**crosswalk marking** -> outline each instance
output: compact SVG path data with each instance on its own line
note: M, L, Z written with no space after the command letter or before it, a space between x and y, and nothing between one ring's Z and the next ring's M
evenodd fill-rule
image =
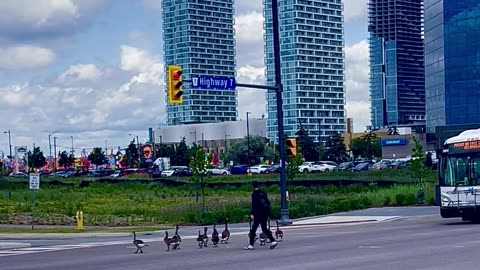
M77 249L86 248L102 247L106 246L119 245L131 245L133 240L124 240L101 242L82 243L76 244L66 244L50 246L34 247L29 247L6 250L0 250L0 257L20 255L48 252ZM330 227L333 225L331 224L323 224L304 224L293 226L281 227L281 231L292 231L309 228ZM143 240L150 243L155 242L159 242L163 241L163 236L159 237L149 237ZM232 232L230 236L239 235L244 235L248 233L248 228L241 228L242 231L236 232ZM198 235L189 235L181 237L185 240L190 239L196 239ZM336 224L333 226L350 226L356 223L347 223L343 224ZM395 220L396 217L389 220L385 220L384 222L387 222L391 220ZM361 222L355 224L370 223L368 222Z

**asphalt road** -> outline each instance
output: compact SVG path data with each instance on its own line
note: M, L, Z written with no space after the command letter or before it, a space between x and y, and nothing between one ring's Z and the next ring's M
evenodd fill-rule
M144 254L132 254L135 250L132 244L104 246L0 257L0 269L5 270L18 270L31 269L40 270L63 269L79 270L90 269L138 269L153 270L174 268L203 270L222 269L240 270L249 269L273 269L280 270L303 269L334 269L339 270L354 269L358 270L411 269L478 269L476 251L480 248L479 225L459 222L459 220L445 220L438 217L413 217L390 222L342 226L289 228L285 230L285 242L281 242L275 250L257 246L254 251L246 251L242 249L247 240L245 234L233 236L230 243L216 248L210 247L200 250L193 239L183 240L181 250L166 252L163 242L150 242Z

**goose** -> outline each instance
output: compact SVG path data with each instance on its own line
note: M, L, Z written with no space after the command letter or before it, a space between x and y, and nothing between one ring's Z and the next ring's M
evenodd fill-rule
M267 236L262 230L262 232L259 237L260 246L266 245L265 244L267 240Z
M252 230L252 223L250 219L249 224L250 228L250 232L249 232L248 236L250 239L250 235ZM258 238L257 234L255 232L254 243L259 239Z
M208 228L209 227L204 227L204 234L202 235L203 237L203 246L206 247L208 246L208 240L209 238L207 234Z
M220 240L218 232L216 228L216 225L214 224L213 228L212 239L211 237L212 243L215 246L213 247L217 247L218 244Z
M226 243L224 244L228 243L228 241L230 237L230 231L228 229L228 218L225 218L225 228L223 232L222 233L221 243Z
M147 246L149 246L145 244L144 241L140 240L141 239L136 239L136 234L137 233L133 232L133 243L137 249L134 253L138 253L139 250L141 254L142 252L143 254L143 247Z
M177 224L176 227L176 228L174 236L171 238L174 240L173 247L172 247L174 250L179 248L181 240L181 238L179 234L178 235L178 230L179 228Z
M279 224L277 219L276 221L276 226L277 228L275 234L277 241L280 237L280 241L283 241L283 233L279 228Z
M200 248L202 248L203 244L204 244L204 240L203 235L202 236L200 229L198 232L197 242Z
M168 231L165 231L164 243L167 245L167 251L171 250L170 249L170 245L174 244L176 243L176 239L173 239L176 237L169 238L168 235Z

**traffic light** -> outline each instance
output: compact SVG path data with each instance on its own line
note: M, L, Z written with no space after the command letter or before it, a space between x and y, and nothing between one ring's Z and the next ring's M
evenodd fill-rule
M182 71L180 66L176 65L171 65L169 66L168 67L168 89L169 103L174 104L180 104L183 102L182 75Z
M286 141L286 153L288 157L295 157L297 154L297 143L295 138L287 138Z

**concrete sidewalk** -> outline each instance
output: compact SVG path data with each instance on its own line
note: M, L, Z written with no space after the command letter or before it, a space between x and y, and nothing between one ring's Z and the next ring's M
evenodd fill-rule
M286 228L299 226L320 225L350 224L372 222L382 222L391 219L400 218L396 216L340 216L328 215L326 216L321 216L298 219L292 220L292 225L282 226L282 228ZM37 233L33 232L29 233L24 233L0 234L0 241L4 240L23 239L46 238L52 239L57 238L91 238L100 237L104 238L109 237L127 237L132 235L131 232L88 232L88 228L86 232L58 233ZM239 224L229 224L230 231L249 231L249 223L241 223ZM195 235L197 231L204 226L182 226L181 231L193 232ZM152 234L163 233L165 230L153 230L151 231L146 231L138 232L141 234ZM276 224L272 221L272 227Z
M16 242L0 242L0 250L13 249L24 248L31 247L31 245L30 243Z

